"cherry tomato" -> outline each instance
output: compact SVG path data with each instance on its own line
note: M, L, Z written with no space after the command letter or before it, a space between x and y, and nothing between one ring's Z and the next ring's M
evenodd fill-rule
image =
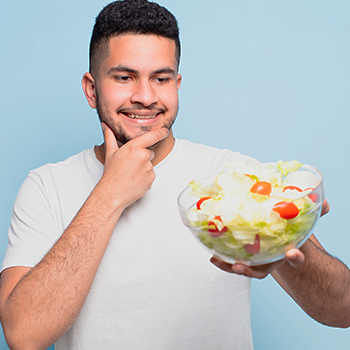
M308 196L315 204L317 202L318 198L317 194L313 194L315 193L311 194ZM315 189L310 187L308 188L307 188L303 191L309 190L313 191Z
M302 188L301 190L299 187L291 185L287 186L284 187L282 192L285 192L287 190L295 190L299 192L302 192Z
M296 205L292 202L279 202L275 204L272 209L273 210L279 214L281 218L286 219L292 219L296 217L299 213L299 210Z
M210 199L212 197L202 197L202 198L198 200L196 205L198 210L202 209L201 208L201 204L206 200Z
M258 182L257 182L251 187L250 192L258 194L263 195L269 196L272 190L272 187L270 183L265 181L260 181Z
M260 249L260 237L257 233L253 244L246 244L244 247L245 251L249 254L255 254L259 253Z

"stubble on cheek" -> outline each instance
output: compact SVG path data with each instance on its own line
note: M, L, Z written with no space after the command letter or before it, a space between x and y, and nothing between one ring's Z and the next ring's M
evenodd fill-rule
M120 146L131 140L131 137L128 136L122 128L122 127L115 122L109 113L109 112L105 111L101 105L98 93L96 89L96 108L99 119L101 123L104 122L108 125L113 132L115 136L119 146Z

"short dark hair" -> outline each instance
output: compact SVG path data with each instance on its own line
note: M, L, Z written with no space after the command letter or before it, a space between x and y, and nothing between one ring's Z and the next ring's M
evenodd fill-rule
M97 17L94 26L90 43L89 62L90 66L89 69L90 73L97 71L102 61L109 54L109 38L123 34L152 34L171 39L175 42L175 55L177 63L177 69L179 66L181 49L180 44L178 23L174 15L165 8L154 2L150 2L146 0L125 0L123 1L116 1L111 3L104 7Z

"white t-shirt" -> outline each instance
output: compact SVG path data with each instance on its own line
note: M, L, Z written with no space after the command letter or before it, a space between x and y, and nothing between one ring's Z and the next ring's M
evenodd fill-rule
M117 224L86 301L77 319L71 328L56 344L56 349L63 350L78 349L185 350L226 349L253 350L250 322L250 279L223 272L208 262L210 255L196 240L192 234L182 223L177 206L177 197L190 181L214 174L222 170L224 165L235 159L242 159L242 155L226 150L220 150L182 140L176 140L176 144L169 156L155 167L156 179L150 191L123 212ZM93 148L57 164L49 164L31 172L23 184L16 198L9 233L9 242L1 270L11 266L35 266L65 230L102 175L104 166L96 159Z

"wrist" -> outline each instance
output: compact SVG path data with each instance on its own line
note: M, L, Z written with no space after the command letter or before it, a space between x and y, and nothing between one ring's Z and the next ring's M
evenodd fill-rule
M99 218L106 221L117 222L119 217L127 206L123 200L121 196L115 196L113 192L104 184L103 177L95 187L86 201L84 205L91 208L91 209L96 216L97 214Z

